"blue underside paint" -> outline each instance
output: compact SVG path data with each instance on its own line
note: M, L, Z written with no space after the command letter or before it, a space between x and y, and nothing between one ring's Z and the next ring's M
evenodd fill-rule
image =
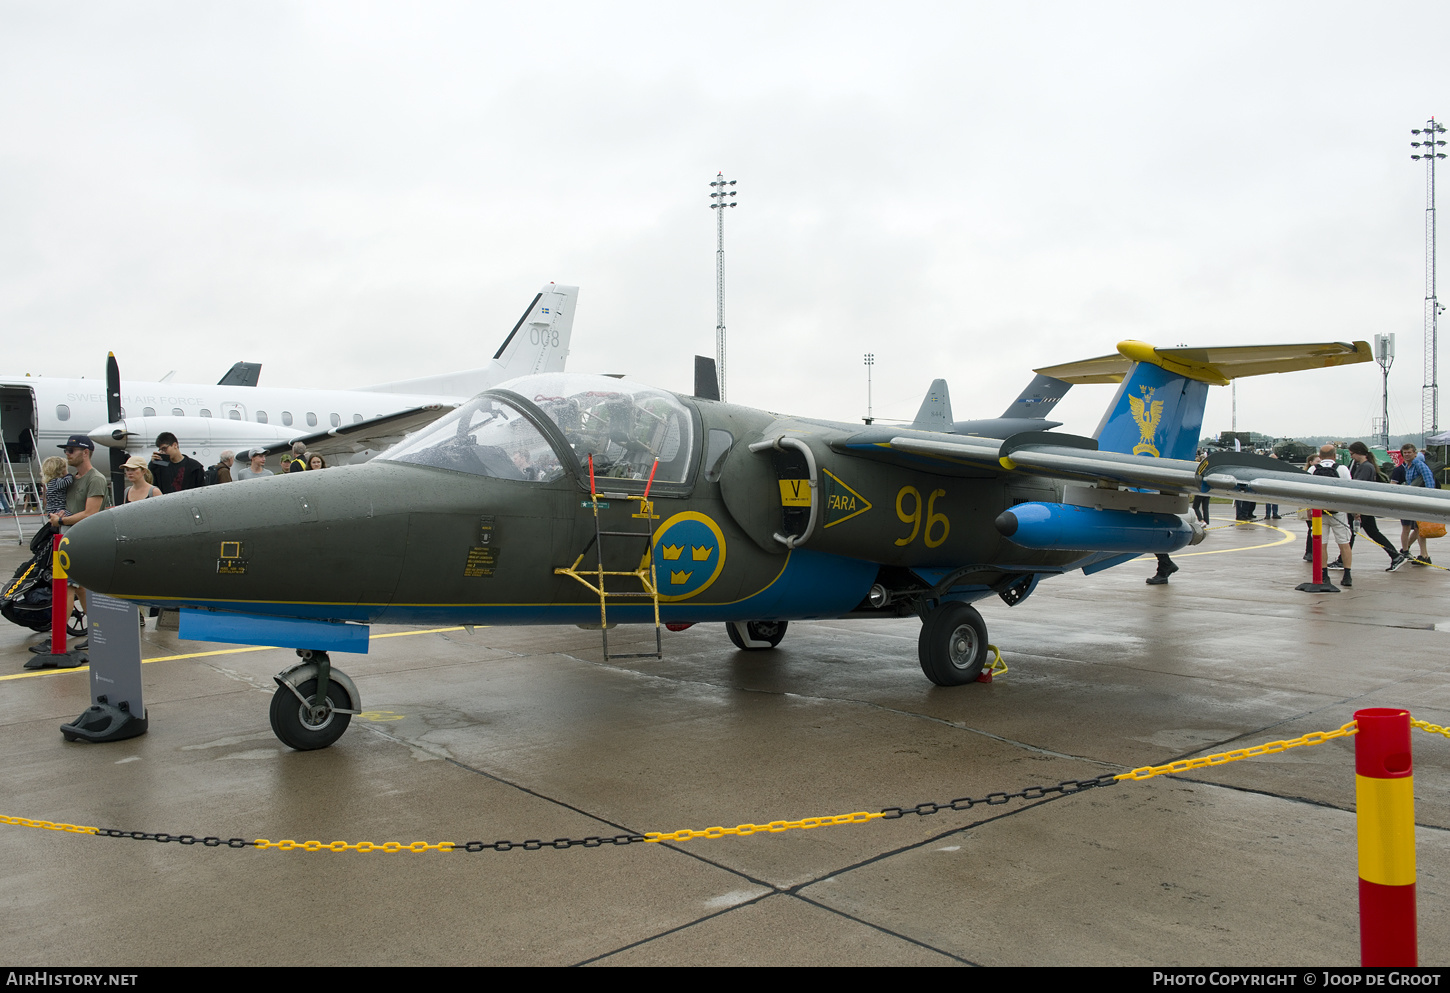
M349 637L340 631L363 631L361 648L336 648L341 651L366 651L366 628L326 623L336 620L396 624L559 625L599 623L598 601L563 604L314 604L135 598L137 602L169 607L210 607L215 612L182 610L183 624L201 618L237 618L258 622L257 628L229 628L214 619L216 633L180 636L202 640L327 650L329 646L312 641L293 644L304 636ZM782 574L766 588L742 601L720 604L690 602L660 603L660 620L675 623L758 620L796 620L843 616L862 602L878 572L877 564L801 549L790 552ZM653 623L653 609L649 602L607 606L610 623ZM280 622L284 625L307 625L307 629L264 626Z
M1090 561L1082 566L1082 570L1085 575L1091 575L1139 558L1142 553L1132 552L1113 555L1109 553L1103 553L1093 561Z
M319 651L339 651L366 654L369 646L369 629L366 625L333 623L328 621L191 609L181 609L180 614L178 637L185 640L271 646Z

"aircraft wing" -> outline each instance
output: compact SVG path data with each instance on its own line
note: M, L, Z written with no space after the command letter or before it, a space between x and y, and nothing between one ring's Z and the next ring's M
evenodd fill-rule
M1049 477L1059 479L1182 494L1206 493L1230 498L1406 519L1450 522L1450 489L1431 489L1313 475L1285 462L1247 453L1217 453L1199 463L1098 451L1092 439L1036 432L1001 441L956 439L949 436L894 436L885 448L910 457L919 468L921 461L935 462L944 468L976 468ZM892 461L877 442L873 456Z
M391 446L408 433L427 425L453 408L453 404L432 404L404 410L327 430L297 436L287 441L276 443L263 450L269 456L290 451L295 443L302 442L309 452L325 456L349 455L371 449L378 450Z

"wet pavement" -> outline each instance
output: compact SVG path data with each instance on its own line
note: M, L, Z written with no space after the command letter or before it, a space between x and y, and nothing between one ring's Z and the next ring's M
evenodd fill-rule
M598 633L569 628L375 629L370 655L333 657L357 682L366 712L331 749L300 754L283 747L267 725L273 675L295 659L289 652L183 642L149 622L142 647L150 733L102 746L64 742L58 728L89 705L85 671L24 673L30 634L8 623L0 631L0 814L128 830L331 842L553 840L795 819L1009 792L1338 728L1365 706L1407 706L1418 719L1450 725L1450 577L1434 567L1383 573L1387 556L1365 541L1351 591L1303 595L1302 524L1286 520L1284 533L1255 524L1216 528L1165 587L1144 586L1153 560L1045 581L1023 605L979 604L1011 671L991 683L945 690L928 684L916 664L917 620L794 623L775 652L735 652L718 623L665 635L665 658L602 662ZM1065 796L786 833L570 850L396 853L236 850L110 839L0 825L0 903L10 924L0 936L0 958L13 965L322 964L985 964L1356 964L1359 958L1352 738L1261 758ZM1450 963L1450 739L1415 732L1421 963ZM614 651L654 641L647 627L612 631ZM0 547L0 574L8 576L25 552Z

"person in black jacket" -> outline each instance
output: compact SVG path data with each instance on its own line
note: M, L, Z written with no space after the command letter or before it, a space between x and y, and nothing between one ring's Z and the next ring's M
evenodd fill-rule
M1380 481L1377 462L1365 444L1359 440L1348 445L1352 460L1351 475L1353 479L1374 482ZM1358 515L1359 529L1375 542L1385 549L1391 561L1386 571L1394 571L1402 565L1407 556L1402 556L1401 552L1379 531L1375 517L1362 514Z
M156 485L163 495L205 486L205 468L196 460L183 454L175 435L169 432L163 432L157 437L156 448L149 466Z

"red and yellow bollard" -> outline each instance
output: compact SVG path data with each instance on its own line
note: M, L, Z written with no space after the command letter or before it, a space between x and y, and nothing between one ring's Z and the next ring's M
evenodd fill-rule
M1410 713L1399 708L1371 708L1355 712L1358 730L1355 741L1361 953L1363 967L1417 966L1416 881L1414 829L1413 768L1410 741Z
M53 535L52 560L52 608L51 612L52 630L51 655L65 655L67 650L67 624L69 614L67 596L68 574L66 568L69 557L60 549L63 539L60 533Z

